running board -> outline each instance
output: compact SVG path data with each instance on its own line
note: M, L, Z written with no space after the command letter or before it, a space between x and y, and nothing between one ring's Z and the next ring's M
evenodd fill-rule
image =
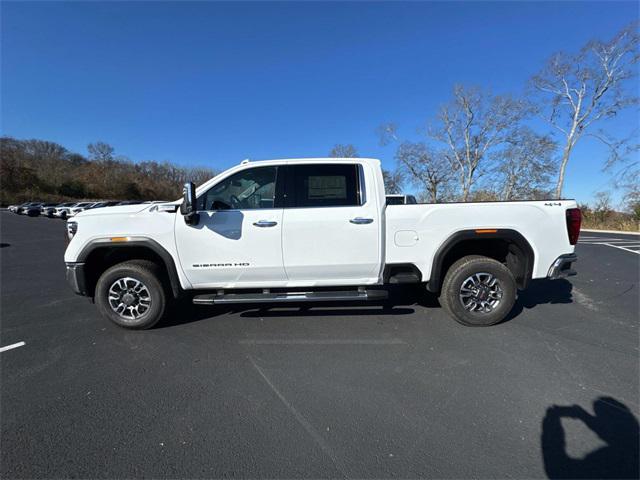
M384 290L359 290L355 291L318 291L312 292L250 293L208 294L196 295L193 299L193 304L205 305L222 304L276 303L303 302L317 302L364 301L383 300L388 298L388 292Z

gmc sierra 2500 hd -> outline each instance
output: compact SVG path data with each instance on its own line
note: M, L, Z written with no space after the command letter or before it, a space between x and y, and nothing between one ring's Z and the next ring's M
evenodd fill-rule
M386 298L385 284L424 283L428 291L439 295L441 305L456 321L469 326L490 326L504 319L513 307L518 289L525 289L531 279L571 276L581 217L574 200L387 205L380 162L373 158L244 161L198 187L186 183L183 199L168 203L116 206L80 212L67 223L69 243L65 256L67 279L76 293L92 297L103 316L126 328L149 328L163 317L169 301L189 294L195 304L378 300Z

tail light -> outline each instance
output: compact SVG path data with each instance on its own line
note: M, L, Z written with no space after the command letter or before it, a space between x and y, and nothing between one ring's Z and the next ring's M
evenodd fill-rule
M569 241L571 245L576 245L579 236L581 223L581 213L580 209L576 208L566 209L566 221Z

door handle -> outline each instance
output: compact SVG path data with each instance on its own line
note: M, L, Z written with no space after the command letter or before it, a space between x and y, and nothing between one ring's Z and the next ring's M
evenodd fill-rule
M259 220L261 221L255 222L252 224L255 226L264 228L265 227L272 227L277 225L277 222L275 221Z
M374 220L371 218L367 218L357 217L350 220L349 219L350 223L357 224L369 224L373 222Z

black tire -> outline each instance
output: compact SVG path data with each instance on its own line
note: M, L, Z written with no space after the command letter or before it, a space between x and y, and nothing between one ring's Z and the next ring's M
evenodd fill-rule
M517 289L515 280L510 270L504 265L498 261L484 256L474 255L464 257L454 263L448 270L445 277L439 299L441 305L446 312L458 322L466 326L487 326L494 325L505 319L512 309L516 299ZM463 283L468 286L471 277L480 273L481 283L489 281L490 277L481 274L492 275L496 280L497 287L493 285L492 290L499 289L499 292L492 291L491 295L497 296L501 295L497 304L491 306L490 311L472 309L479 306L477 299L493 302L489 294L487 285L481 286L486 291L466 299L468 306L466 309L460 296Z
M66 220L67 216L67 213L65 212L61 212L60 217L61 219Z
M96 285L95 294L95 302L101 315L119 326L130 329L147 329L152 327L164 317L167 307L167 293L162 281L163 276L160 268L153 262L146 260L132 260L112 266L101 275ZM109 301L109 291L116 281L125 278L132 279L141 283L145 289L144 297L149 298L149 306L135 318L125 318L126 314L133 315L132 310L126 310L122 315L114 311ZM134 282L126 282L130 286ZM145 305L140 304L140 309Z

